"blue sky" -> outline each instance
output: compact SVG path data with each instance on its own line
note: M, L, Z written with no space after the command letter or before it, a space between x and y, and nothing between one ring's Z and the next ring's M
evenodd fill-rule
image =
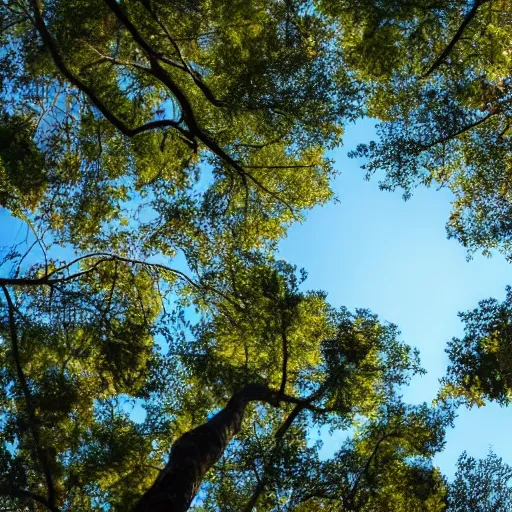
M433 400L439 388L438 379L444 375L448 359L444 351L447 341L463 333L462 324L457 316L458 311L475 308L479 300L492 296L502 300L505 295L505 286L512 283L512 268L499 253L490 259L477 254L468 263L466 251L456 240L447 240L445 226L450 210L451 194L445 190L419 188L408 202L403 200L400 192L392 193L379 191L378 176L367 182L359 163L344 156L359 143L369 141L374 131L372 121L368 120L347 129L344 147L334 152L335 166L342 173L333 185L340 202L314 209L303 224L294 225L280 245L280 257L308 270L309 277L305 284L308 289L321 289L327 292L330 303L336 306L368 307L382 319L398 324L404 341L419 348L423 367L428 371L427 376L415 378L403 398L412 403ZM475 457L485 457L490 446L507 462L512 464L512 447L509 440L512 427L512 410L490 405L478 409L460 410L454 429L448 432L446 450L436 457L436 462L448 476L452 477L457 458L465 450ZM333 450L341 443L341 436L325 437L324 449Z

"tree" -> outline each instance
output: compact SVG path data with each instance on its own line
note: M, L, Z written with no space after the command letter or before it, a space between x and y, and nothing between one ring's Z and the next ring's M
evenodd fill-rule
M123 226L130 219L130 235L134 232L132 209L134 203L146 212L137 229L145 236L142 242L171 256L183 249L191 265L199 265L217 255L234 235L239 245L250 248L276 240L302 211L331 198L329 179L333 171L323 151L339 143L343 123L357 115L356 91L341 64L336 64L332 27L304 6L270 1L247 8L246 3L187 3L91 1L24 2L16 0L2 3L3 28L2 79L6 85L0 98L6 117L6 134L9 124L21 123L28 138L45 150L44 180L36 180L33 187L42 194L38 208L60 241L99 248L110 247L112 242L106 235L116 228L118 237L128 237ZM15 204L31 205L8 168L4 179Z
M510 260L512 246L510 176L511 148L511 54L506 42L511 37L511 3L494 0L469 1L411 2L379 2L361 1L352 9L348 2L324 3L331 14L345 16L345 30L342 37L347 64L357 78L365 83L367 93L366 114L379 120L377 140L358 146L351 156L363 158L368 178L378 170L385 173L380 185L385 190L403 189L405 198L409 198L417 185L448 187L454 195L453 208L447 226L448 235L457 239L472 253L480 249L488 256L497 248ZM467 327L465 338L452 340L447 351L451 360L442 395L462 398L469 404L483 405L485 398L508 404L510 384L510 349L507 330L511 293L507 290L507 299L501 304L494 300L482 301L476 311L460 314Z
M448 187L454 195L453 208L447 227L448 235L456 238L472 252L481 249L487 254L496 247L509 257L511 253L510 200L510 159L511 155L510 118L511 85L510 80L511 55L509 48L511 7L509 2L497 0L445 1L433 2L382 2L360 1L350 7L348 2L333 2L331 9L348 17L350 21L343 36L348 62L356 76L360 76L367 83L368 97L366 114L381 121L377 127L379 140L359 147L352 155L365 158L368 177L378 170L385 170L385 176L380 185L387 190L402 188L407 198L419 184Z
M482 460L478 460L463 453L458 460L457 471L454 481L450 486L448 510L455 512L471 510L476 512L492 510L498 512L506 512L512 506L512 491L510 485L510 481L512 477L512 468L505 463L490 450L488 456Z
M182 397L176 392L192 375L175 352L160 354L154 336L163 333L172 341L166 322L174 328L182 317L179 301L192 301L203 315L223 313L229 303L239 304L241 297L230 297L220 289L241 261L249 262L255 252L269 253L288 225L306 209L329 200L332 168L323 151L340 140L341 125L358 111L349 77L333 62L332 30L320 17L295 5L269 1L247 9L246 3L168 2L40 2L2 1L2 77L0 148L2 180L1 204L26 222L35 233L24 248L13 247L4 260L4 360L5 364L4 493L14 500L28 499L53 510L58 506L74 510L111 506L125 510L152 482L173 438L205 421L209 406L226 404L209 400L189 419L200 392ZM143 401L149 417L142 427L131 421L122 406L127 400ZM170 267L169 261L183 254L186 264ZM40 251L41 261L35 260L34 249Z
M485 399L493 400L503 405L507 405L510 401L511 393L510 369L511 361L510 357L511 349L511 330L510 325L511 319L512 289L508 286L505 300L501 303L494 299L481 300L477 309L459 314L465 324L465 335L463 339L455 338L449 343L447 350L450 362L442 395L461 397L469 406L485 404Z
M444 430L452 418L451 410L404 406L395 393L419 368L417 354L399 340L396 326L384 324L367 311L332 310L319 292L300 293L293 268L278 262L272 267L262 264L238 272L228 288L211 292L226 295L213 315L207 315L194 329L194 340L175 339L167 353L154 346L152 335L159 308L147 271L136 272L132 266L118 266L116 287L106 287L102 277L110 277L108 270L91 272L59 282L63 287L50 303L33 278L29 304L16 307L6 286L2 284L8 313L2 338L3 423L3 472L0 491L19 508L33 500L51 510L95 510L105 506L120 510L186 510L202 484L204 490L203 507L271 507L295 503L306 511L312 502L342 503L347 510L368 510L393 496L407 510L443 510L445 486L429 458L443 446ZM311 429L327 425L343 429L354 428L354 436L331 462L318 459L319 445L307 446ZM147 412L144 422L133 422L122 403L135 397ZM168 328L176 330L176 320L171 316ZM162 468L162 461L170 448L169 462ZM234 288L243 301L233 302Z
M332 310L321 292L302 292L293 268L274 260L273 249L292 221L301 218L307 209L330 200L333 169L324 152L340 143L343 125L366 112L394 122L392 103L413 110L431 97L415 81L408 97L395 77L417 70L435 39L442 40L460 20L463 3L450 2L421 6L386 2L308 2L267 0L252 2L69 0L5 0L1 3L0 204L28 226L27 241L12 246L3 259L1 345L1 491L7 507L29 510L186 510L197 494L196 509L228 509L377 510L392 501L398 510L444 510L447 485L431 461L454 414L450 407L407 406L400 401L399 388L420 370L417 354L398 339L397 327L379 321L369 311ZM309 442L312 429L326 427L346 430L348 439L336 456L326 461L319 457L319 444ZM396 45L416 23L425 33L407 55ZM431 70L430 91L451 80L436 63ZM469 93L447 111L471 119ZM461 32L480 18L480 1L460 24ZM136 423L129 415L130 403L143 408L146 417ZM431 92L433 116L446 110ZM442 62L457 45L448 42Z

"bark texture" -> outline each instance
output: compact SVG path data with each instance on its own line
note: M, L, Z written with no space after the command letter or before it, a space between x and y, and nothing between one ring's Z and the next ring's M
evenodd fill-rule
M260 384L248 384L231 398L225 408L220 411L207 422L181 436L173 445L167 465L161 472L153 485L145 494L132 512L184 512L188 509L199 488L206 473L219 459L231 440L240 430L246 406L250 401L260 401L269 403L276 406L279 404L280 393Z

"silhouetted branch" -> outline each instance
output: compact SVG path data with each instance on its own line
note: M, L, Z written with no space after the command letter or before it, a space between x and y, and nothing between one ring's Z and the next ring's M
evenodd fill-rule
M35 26L45 45L48 49L56 66L68 81L86 95L97 109L101 112L108 121L125 135L131 137L143 132L165 127L170 127L177 130L186 140L191 147L195 147L193 138L189 132L180 126L179 122L171 120L162 120L152 121L138 127L134 128L129 127L109 109L97 95L94 90L79 78L68 68L59 52L57 44L53 37L48 30L41 13L37 0L30 0L33 12Z
M313 406L312 402L320 398L325 392L331 384L335 376L334 375L329 378L319 387L317 391L313 393L306 399L296 399L292 397L288 397L288 400L282 400L288 403L296 403L295 407L276 432L274 437L277 442L280 442L295 420L303 410L308 410L319 413L335 412L336 408L321 408ZM265 468L263 476L258 482L243 512L252 512L253 507L255 506L266 485L266 475L265 475L267 468Z
M284 393L285 391L287 379L287 366L288 362L289 354L288 340L285 326L281 326L282 351L282 373L280 389L280 393Z
M485 122L490 118L495 115L501 112L499 109L494 109L483 117L477 120L462 127L455 132L435 140L434 142L428 144L420 145L420 151L424 151L433 147L439 144L443 144L467 132Z
M464 31L467 26L477 14L478 8L482 5L486 3L491 0L475 0L473 6L464 18L456 33L443 51L427 71L424 75L424 77L428 77L431 74L441 65L457 43L460 39Z
M221 291L214 287L206 284L196 282L183 272L160 263L154 263L104 252L99 252L81 256L41 277L27 278L0 278L0 286L46 286L53 287L56 285L76 280L96 270L99 265L108 262L121 262L150 268L176 275L178 279L185 281L199 291L210 291L220 296L238 309L242 308L241 304L236 303L233 299ZM51 277L68 269L82 261L97 258L99 259L85 269L62 277Z
M134 40L146 54L150 63L150 67L149 72L164 85L165 85L174 96L180 106L184 121L188 128L190 134L201 142L239 175L245 186L247 178L251 181L259 188L287 207L295 218L295 212L293 207L280 197L278 193L272 191L250 173L245 170L241 165L213 140L209 134L202 129L196 121L194 111L186 95L176 83L171 76L160 64L158 53L146 42L137 29L127 16L116 0L103 0L132 36Z
M167 59L162 56L159 57L163 62L168 63L185 71L189 74L196 85L201 91L206 99L213 105L217 107L225 107L226 104L216 98L213 92L202 80L198 73L191 68L183 57L182 53L175 39L172 37L170 32L166 25L160 19L155 11L150 4L150 0L146 0L141 3L160 27L173 47L181 62L181 66L176 66L176 63Z
M51 505L49 501L45 498L36 493L31 492L27 490L21 489L9 485L5 487L0 486L0 493L14 498L28 498L41 504L45 507L52 512L61 512L59 508ZM16 511L19 512L19 508L14 509L2 509L1 512L5 512L8 510Z

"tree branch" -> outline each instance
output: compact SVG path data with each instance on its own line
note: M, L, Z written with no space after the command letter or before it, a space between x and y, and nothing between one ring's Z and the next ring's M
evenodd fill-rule
M61 512L59 508L51 505L47 499L40 495L27 490L21 489L8 484L4 487L0 485L0 494L6 495L15 498L28 498L41 504L45 507L52 512ZM21 509L18 508L14 509L5 509L8 510L14 510L18 511Z
M306 399L298 399L288 396L286 400L280 399L289 403L295 403L296 405L292 411L276 432L274 436L277 442L280 442L295 420L302 411L306 409L311 411L324 413L334 411L334 408L323 409L312 406L311 403L321 397L330 385L334 376L330 377L321 385L317 391L313 393ZM256 487L244 510L246 512L252 512L252 511L265 487L266 483L265 472L266 474L266 467L263 476L257 483Z
M228 302L239 310L244 308L226 294L214 287L206 284L198 283L188 276L183 272L160 263L154 263L104 252L99 252L81 256L39 278L0 278L0 286L47 286L52 287L58 284L64 283L75 280L95 270L100 264L108 262L120 262L152 268L162 271L171 273L192 286L197 290L202 291L206 290L214 293ZM66 270L84 260L93 258L100 258L85 270L61 277L51 277Z
M457 137L487 121L491 117L502 112L497 108L492 110L486 115L484 117L477 120L464 126L458 130L454 133L445 136L438 139L431 143L427 144L420 145L420 151L424 151L429 149L439 144L443 144Z
M188 64L184 58L177 42L171 35L167 27L158 16L150 4L150 0L144 0L142 3L144 7L155 21L160 27L173 47L177 55L181 62L181 67L172 61L170 62L162 56L159 57L163 62L168 63L185 71L189 74L196 85L201 91L207 100L213 105L217 107L225 107L226 103L217 99L209 87L203 82L201 78Z
M288 165L248 165L243 164L244 169L245 168L256 169L282 169L305 168L312 168L320 166L317 164L295 165L294 164Z
M244 183L248 179L252 181L255 185L289 209L293 216L296 217L295 211L291 205L278 196L279 194L271 190L262 183L250 173L245 170L240 164L215 142L208 133L202 130L196 120L193 109L186 95L176 83L170 75L161 65L159 61L158 55L154 50L144 39L133 24L128 18L116 0L103 0L132 36L135 42L145 51L150 63L150 73L169 89L176 99L180 106L184 120L191 134L201 142L239 175Z
M284 393L285 391L287 380L287 367L289 355L288 342L287 334L286 333L286 329L283 324L281 327L282 351L282 374L280 388L280 393Z
M473 6L464 18L457 31L442 53L439 56L423 76L425 78L431 74L443 63L445 59L450 53L454 47L460 39L464 31L467 26L477 14L478 8L482 5L486 3L491 0L475 0Z
M145 494L132 512L184 512L188 509L201 484L205 474L220 458L231 440L240 431L245 410L247 404L253 401L265 402L273 406L279 406L279 393L259 384L248 384L241 390L232 396L225 408L215 415L206 423L184 434L173 444L168 463L153 485Z
M53 511L58 511L55 505L55 491L49 463L46 450L41 445L41 441L37 424L37 419L34 405L31 394L21 363L20 357L16 323L14 313L14 305L6 286L2 283L1 287L7 303L11 345L18 379L24 398L26 404L30 429L33 437L37 455L45 477L48 496L48 500L47 508Z
M132 137L140 133L164 127L170 127L179 131L186 141L191 147L195 148L195 143L191 134L181 126L179 122L172 120L159 120L149 122L136 128L130 128L109 109L97 95L93 89L80 79L68 68L58 50L57 44L53 37L48 30L41 13L37 0L30 0L33 12L35 26L45 45L48 49L56 66L59 70L69 82L83 92L110 123L128 137Z
M264 192L286 207L296 219L295 209L276 192L270 189L245 169L210 137L197 123L192 106L184 93L160 63L166 61L142 36L115 0L104 0L107 5L132 36L134 40L146 54L151 65L146 71L165 85L174 96L180 106L183 121L189 129L182 128L181 122L167 119L152 121L135 128L131 128L110 110L90 86L79 78L68 68L58 50L58 46L53 37L48 30L41 13L37 0L30 0L33 12L35 26L48 49L56 66L68 81L86 95L92 103L110 123L128 137L132 137L143 132L166 127L172 128L178 131L186 142L193 150L197 152L197 139L237 173L245 184L248 179ZM208 96L206 85L198 79L197 75L194 71L190 70L193 79L198 87ZM217 100L211 95L210 100L219 104Z
M41 504L45 507L52 512L61 512L59 508L51 505L47 499L40 495L27 490L21 489L9 485L5 487L0 487L0 493L14 498L28 498ZM16 509L9 509L15 511L13 510L20 511L17 507Z
M354 498L360 483L363 476L368 476L368 472L371 464L377 453L379 448L384 441L391 437L401 437L397 432L389 432L391 433L384 434L377 442L374 448L363 469L359 474L356 479L348 497L349 504L353 504Z

